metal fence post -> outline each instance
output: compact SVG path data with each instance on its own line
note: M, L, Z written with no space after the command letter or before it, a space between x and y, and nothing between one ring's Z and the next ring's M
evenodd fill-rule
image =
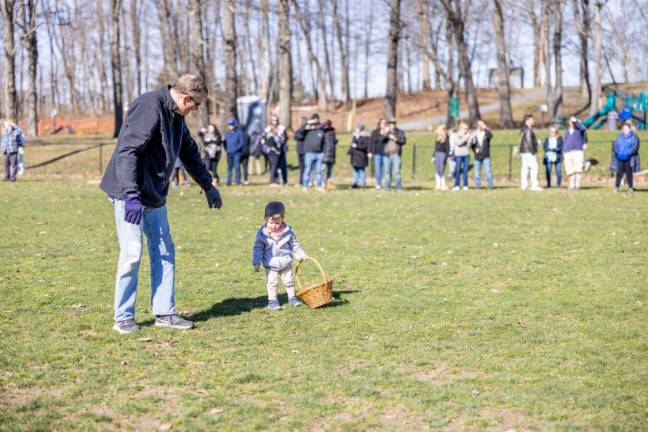
M508 173L508 181L511 182L512 180L512 168L513 150L513 146L511 143L509 146L509 154Z
M416 162L416 151L417 147L415 142L413 145L412 162L412 167L411 180L413 181L415 180Z

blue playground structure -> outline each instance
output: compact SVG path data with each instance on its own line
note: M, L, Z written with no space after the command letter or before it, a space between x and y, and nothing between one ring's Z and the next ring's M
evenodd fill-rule
M605 105L596 113L583 121L583 125L587 128L593 127L594 129L598 129L607 122L607 117L610 112L618 112L619 119L623 121L631 119L635 120L640 130L645 130L647 126L648 100L648 91L644 91L639 95L625 94L624 101L624 107L619 113L616 108L616 102L620 95L617 91L612 91L607 94L607 100Z

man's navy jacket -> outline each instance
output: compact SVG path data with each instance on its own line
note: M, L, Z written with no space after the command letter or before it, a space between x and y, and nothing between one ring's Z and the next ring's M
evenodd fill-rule
M111 197L121 199L127 195L140 193L142 204L148 207L160 207L165 205L171 176L177 157L179 156L189 174L205 191L211 187L212 178L201 159L198 147L188 130L184 117L176 113L177 106L171 96L169 87L165 86L159 90L143 94L134 101L128 111L125 122L120 132L117 144L99 187Z

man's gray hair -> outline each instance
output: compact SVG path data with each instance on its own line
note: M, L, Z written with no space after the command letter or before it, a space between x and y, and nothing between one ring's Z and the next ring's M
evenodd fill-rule
M177 79L171 86L172 88L181 93L200 100L208 96L208 91L206 86L202 79L196 75L192 74L184 74Z

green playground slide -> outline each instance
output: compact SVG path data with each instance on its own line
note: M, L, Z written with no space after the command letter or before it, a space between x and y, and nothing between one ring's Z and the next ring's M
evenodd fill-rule
M608 112L613 111L611 110L616 110L616 102L617 96L615 92L611 92L607 94L607 102L598 112L591 116L587 118L583 121L583 125L587 128L591 127L598 119L604 116L607 116ZM596 126L601 127L601 123Z

